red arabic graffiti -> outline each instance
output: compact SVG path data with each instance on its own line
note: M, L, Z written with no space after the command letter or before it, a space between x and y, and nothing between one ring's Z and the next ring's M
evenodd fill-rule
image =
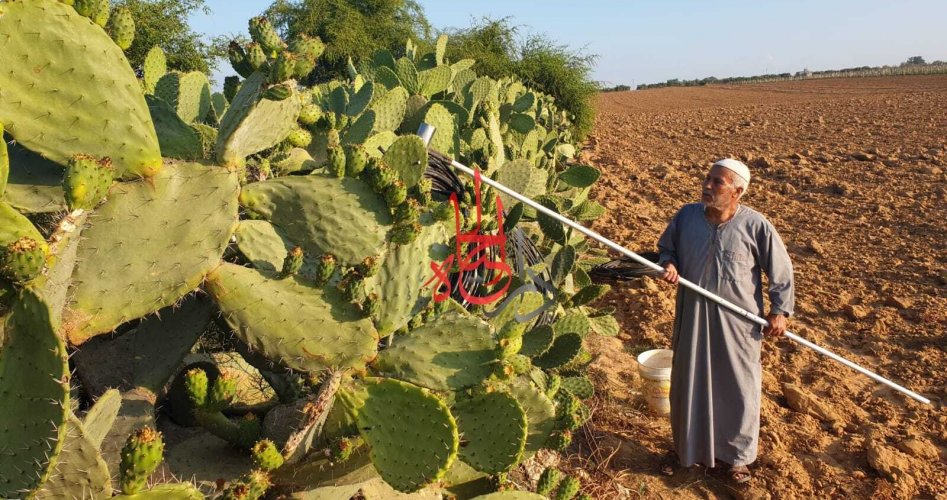
M432 262L430 267L435 275L423 284L427 286L436 280L433 296L434 302L442 302L452 295L450 272L455 270L461 274L477 269L482 264L487 271L497 271L489 282L484 283L482 277L478 276L474 283L479 287L482 283L492 287L506 279L502 286L486 296L475 295L466 289L462 279L458 279L458 292L463 299L472 304L479 305L490 304L499 300L505 295L512 281L513 271L506 262L506 236L503 225L503 205L498 195L496 199L497 209L498 235L480 234L482 218L482 210L480 189L481 183L481 175L479 170L475 169L475 193L476 223L471 231L461 232L461 217L457 193L451 193L450 200L454 208L456 237L455 252L439 264ZM517 311L514 317L517 322L527 322L546 311L556 306L556 291L554 286L526 266L522 254L516 254L517 266L523 271L519 275L524 284L514 290L493 310L483 312L487 318L496 317L518 297L528 292L540 292L543 297L543 304L524 315ZM498 249L499 259L491 259L489 249L494 247ZM464 253L465 245L468 250Z
M496 196L498 233L494 235L488 234L481 234L482 210L480 189L481 183L481 172L476 168L474 177L475 191L476 225L469 231L461 232L461 218L458 198L456 193L450 194L450 201L453 205L456 236L455 253L448 256L440 265L434 262L430 264L434 276L423 284L427 286L436 280L437 282L433 298L435 302L441 302L448 299L452 293L449 275L455 265L460 273L472 271L482 266L489 272L495 271L493 279L483 284L493 288L505 278L503 285L486 296L475 295L476 290L470 291L466 289L462 280L458 280L458 292L465 301L475 305L485 305L495 302L504 296L511 283L512 270L506 262L506 237L503 227L503 207L499 196ZM488 250L494 247L498 248L499 258L494 260Z

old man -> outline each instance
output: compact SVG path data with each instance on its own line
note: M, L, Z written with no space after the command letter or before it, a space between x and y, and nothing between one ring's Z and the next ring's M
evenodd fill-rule
M678 287L672 348L674 352L670 394L672 431L675 451L663 468L664 473L672 474L674 461L686 467L699 463L712 468L717 460L729 465L730 480L743 484L752 478L748 466L757 458L761 391L761 347L763 336L780 336L786 331L788 317L793 313L794 293L792 265L783 243L773 225L760 213L740 203L750 183L750 171L746 165L731 158L713 163L702 184L701 202L686 205L676 213L658 242L665 280L675 284L681 276L751 312L762 315L764 308L761 272L767 274L770 308L766 318L770 325L764 328L683 287Z

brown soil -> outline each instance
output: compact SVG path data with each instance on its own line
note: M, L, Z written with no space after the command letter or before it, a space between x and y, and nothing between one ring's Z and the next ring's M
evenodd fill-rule
M698 200L700 182L712 160L734 156L749 164L755 176L744 201L774 222L788 248L795 267L797 308L790 329L934 400L927 407L788 340L765 342L760 457L752 468L756 477L751 488L729 489L722 471L693 468L666 478L659 473L659 462L671 439L667 419L650 416L640 395L635 356L643 350L670 346L674 291L670 285L650 279L617 285L605 301L615 306L624 332L616 338L589 338L599 356L591 371L601 388L593 402L595 417L579 435L569 461L596 498L739 496L759 498L832 497L947 497L947 414L941 405L947 395L947 151L947 76L826 80L746 86L722 86L601 94L597 127L582 155L605 173L593 195L609 212L593 228L634 250L651 250L670 217L682 204Z

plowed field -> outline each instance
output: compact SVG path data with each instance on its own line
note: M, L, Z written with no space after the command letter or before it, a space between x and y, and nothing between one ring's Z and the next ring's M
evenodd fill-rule
M711 162L722 157L736 157L750 165L754 178L744 202L772 220L787 246L795 268L797 310L789 329L933 399L927 407L786 339L765 341L763 356L764 369L760 451L751 488L731 489L721 469L691 468L666 478L659 473L659 462L671 441L668 419L650 416L640 394L635 356L643 350L671 345L674 291L671 285L650 279L618 284L605 301L615 306L624 331L616 338L593 338L598 356L591 372L602 388L594 399L594 420L578 434L570 461L587 472L580 472L588 489L600 498L736 496L758 498L848 497L947 497L947 414L941 406L947 394L947 86L947 76L825 80L742 86L667 89L600 94L598 123L583 152L584 159L604 172L593 197L610 210L593 228L634 250L651 250L673 213L682 205L699 199L700 183ZM800 389L789 399L786 383Z

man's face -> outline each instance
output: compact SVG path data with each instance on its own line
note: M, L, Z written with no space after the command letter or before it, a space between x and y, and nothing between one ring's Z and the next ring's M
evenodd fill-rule
M740 190L737 189L733 182L733 174L730 170L720 166L713 166L706 176L702 185L702 190L701 201L705 208L714 208L720 210L727 208L736 203L739 198Z

